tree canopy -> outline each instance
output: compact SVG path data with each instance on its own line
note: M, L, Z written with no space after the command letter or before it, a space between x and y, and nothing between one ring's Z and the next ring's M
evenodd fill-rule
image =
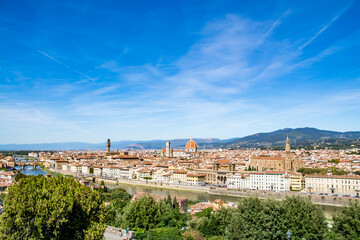
M102 199L99 193L77 182L73 178L67 177L51 177L47 178L43 176L26 176L25 178L21 178L18 183L9 188L9 191L4 202L4 212L0 218L0 237L6 237L6 239L101 239L105 229L103 209L104 208Z
M161 200L157 202L150 196L144 196L129 204L124 208L122 216L122 227L128 227L132 229L142 228L148 230L153 228L162 227L175 227L179 228L185 225L187 220L186 214L180 213L178 208L173 208Z
M333 218L333 230L336 239L360 239L360 205L358 201L351 201L348 206L343 207L340 211L335 214Z
M319 208L308 199L299 197L289 197L282 201L278 201L273 199L263 199L249 197L247 198L241 198L237 208L221 208L212 214L206 209L196 215L196 218L189 222L191 229L197 230L205 237L232 239L287 239L287 232L291 232L291 239L324 239L327 233L327 224L325 218L321 209Z

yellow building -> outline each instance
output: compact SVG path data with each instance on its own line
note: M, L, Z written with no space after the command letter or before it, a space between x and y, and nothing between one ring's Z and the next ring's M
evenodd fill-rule
M201 186L205 185L205 174L187 174L187 184L190 185Z
M174 171L172 176L171 177L171 183L174 184L186 184L187 180L187 171L183 171L177 170L179 171Z
M290 189L293 190L300 191L302 188L302 174L300 173L294 173L290 175Z

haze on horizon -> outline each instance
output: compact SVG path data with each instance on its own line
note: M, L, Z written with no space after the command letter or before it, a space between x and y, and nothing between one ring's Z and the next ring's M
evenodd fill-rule
M268 132L287 127L309 127L337 131L360 130L360 6L360 1L218 1L214 0L204 1L99 1L91 0L81 3L69 0L59 1L6 1L0 1L0 144L18 143L69 142L85 142L98 143L107 138L118 140L137 140L214 137L223 139L244 136L260 132Z

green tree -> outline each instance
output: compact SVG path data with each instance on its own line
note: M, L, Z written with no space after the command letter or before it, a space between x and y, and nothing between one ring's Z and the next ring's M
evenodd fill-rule
M105 229L104 218L104 206L100 194L68 177L54 177L46 178L42 176L27 176L11 187L4 202L4 212L0 218L0 237L6 237L8 239L100 239Z
M122 188L116 188L114 189L108 189L108 191L100 194L103 196L104 200L104 201L108 202L116 199L125 200L131 200L129 199L133 196L127 192L127 191Z
M105 223L110 226L117 227L121 227L122 225L122 218L121 218L124 208L131 202L128 200L122 200L119 198L117 198L113 200L105 207L106 211L106 214Z
M6 195L7 194L1 193L0 194L0 202L4 202Z
M147 237L148 240L182 240L181 235L179 230L173 227L163 227L161 228L157 228L149 230Z
M210 218L211 214L213 210L213 208L211 207L207 207L209 208L204 209L201 211L195 214L196 216L200 218L201 217L205 217Z
M334 159L327 161L329 162L337 164L341 161L338 159Z
M180 228L186 225L188 218L187 214L180 212L178 208L174 209L170 206L164 201L160 201L156 202L151 196L145 196L129 204L123 209L123 213L121 215L121 220L116 220L120 222L122 227L129 227L132 229L138 229L138 228L147 230L160 227L173 227Z
M94 169L95 168L91 167L89 169L89 174L94 174Z
M202 231L203 234L208 237L211 236L224 236L226 227L230 224L232 218L232 214L234 210L235 209L229 208L221 208L211 215L207 224L207 225Z
M15 177L15 181L17 182L21 179L26 177L26 175L20 172L16 174Z
M308 199L300 197L289 197L282 201L277 201L273 199L269 199L261 200L257 198L247 198L241 199L237 208L232 215L232 219L229 224L226 230L226 239L288 239L286 234L289 230L293 239L323 239L326 237L327 229L325 218L321 210Z
M332 229L336 237L336 239L360 239L360 205L358 201L351 201L350 203L349 201L349 206L345 206L338 212L333 216L333 229Z
M189 230L185 231L182 235L183 239L186 240L204 240L204 238L201 233L197 230Z
M282 208L283 214L282 218L284 219L284 231L287 230L292 233L293 238L304 239L324 239L326 234L328 230L326 219L324 215L322 210L316 205L312 203L310 199L297 196L298 197L288 197L284 200L280 202Z
M150 196L144 196L139 199L131 203L125 207L124 212L122 217L123 219L122 223L124 228L129 226L131 229L142 228L147 230L156 227L160 222L161 216L167 212L169 208L164 201L157 202Z
M174 209L178 209L179 207L177 202L176 195L173 200L173 202L172 206Z
M275 200L271 199L259 200L261 199L255 198L250 197L241 199L238 204L238 208L233 212L232 216L232 220L228 226L226 230L226 239L284 239L285 233L282 228L283 224L283 220L281 217L282 210L279 204Z
M169 194L166 200L167 205L172 206L171 197Z

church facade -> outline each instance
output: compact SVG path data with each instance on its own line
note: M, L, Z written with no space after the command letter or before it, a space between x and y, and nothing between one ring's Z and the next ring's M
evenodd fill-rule
M249 166L254 169L257 169L258 171L273 170L286 171L294 173L296 173L298 169L303 168L304 166L303 162L301 159L297 159L291 155L291 152L289 140L287 137L286 144L285 153L285 157L261 157L263 156L258 157L256 156L251 158Z

